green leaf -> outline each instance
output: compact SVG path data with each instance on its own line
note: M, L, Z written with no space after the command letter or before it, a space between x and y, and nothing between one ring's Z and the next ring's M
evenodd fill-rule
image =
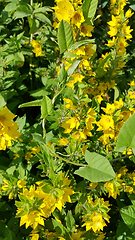
M107 62L110 57L110 55L109 55L101 61L98 66L97 70L95 71L96 73L99 77L103 77L106 73L106 70L105 72L103 68L106 62Z
M14 54L14 64L20 67L22 67L24 63L25 60L23 55L22 52L18 52Z
M135 12L135 3L134 5L130 5L130 8L134 10Z
M81 61L82 60L75 59L72 64L68 69L67 72L69 77L70 76L71 76L75 70L78 66Z
M49 115L53 114L53 107L51 99L47 96L44 96L41 102L41 118L45 118Z
M7 4L4 10L8 12L16 10L17 6L17 4L15 3L11 3Z
M24 103L18 106L18 108L29 107L37 106L41 106L41 104L42 100L34 100L36 101L32 101L30 102Z
M116 85L114 88L114 100L117 100L120 95L120 90Z
M46 133L45 140L46 144L53 139L54 134L53 134L51 130L50 132Z
M38 29L40 24L38 20L30 17L28 19L30 29L29 33L32 34L34 34Z
M20 5L16 10L13 16L15 19L27 17L31 15L32 15L32 9L30 5L28 4L24 5Z
M64 83L67 77L67 72L65 71L65 67L63 64L63 67L61 69L59 74L57 78L57 79L60 84L63 80Z
M85 39L87 40L83 40L78 42L73 43L73 44L69 49L69 51L73 51L78 48L82 46L87 45L91 43L94 43L94 39ZM66 53L65 52L65 54L66 54Z
M128 206L127 206L123 208L120 209L120 212L123 219L126 224L131 230L133 232L135 232L135 205L130 205Z
M54 219L52 219L53 225L57 233L63 236L65 232L64 226L60 223Z
M64 20L62 20L59 25L58 30L58 44L60 49L60 53L62 53L71 46L74 42L73 38L73 34L71 26Z
M52 25L51 20L50 22L49 18L47 18L45 14L41 13L35 13L34 16L35 18L41 21L50 25Z
M134 240L135 238L132 234L132 232L131 231L123 221L120 221L118 224L116 234L116 239L119 240Z
M131 194L127 193L128 196L133 205L135 205L135 194L133 193Z
M92 21L95 15L98 3L98 0L84 0L82 7L83 11L83 14L87 24L91 24L91 19Z
M84 167L80 167L79 169L75 171L75 175L76 174L92 182L103 182L108 181L114 178L115 177L115 173L110 163L109 163L108 159L101 155L96 153L92 153L86 150L85 153L85 159L88 164L88 166Z
M47 183L41 188L44 193L52 194L51 193L53 190L54 192L54 187L50 184L52 183Z
M123 125L119 133L117 138L116 147L115 151L122 152L128 147L128 148L132 148L134 155L135 153L135 113L133 113L133 115L127 119L127 120Z
M33 13L43 12L42 13L48 12L46 11L52 12L53 10L48 7L41 7L37 9L35 9Z
M45 144L45 142L41 134L37 133L33 133L32 135L34 140L40 144L41 142L41 144Z
M71 210L69 211L68 212L66 217L65 217L67 229L69 232L74 232L75 228L75 219L73 218Z

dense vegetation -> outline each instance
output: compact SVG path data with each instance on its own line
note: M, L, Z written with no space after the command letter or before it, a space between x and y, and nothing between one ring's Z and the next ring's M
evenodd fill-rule
M64 240L103 240L135 240L135 106L135 69L134 64L135 52L134 48L135 44L135 5L133 0L57 0L53 1L13 0L0 0L0 7L0 133L0 240L53 240L57 239Z

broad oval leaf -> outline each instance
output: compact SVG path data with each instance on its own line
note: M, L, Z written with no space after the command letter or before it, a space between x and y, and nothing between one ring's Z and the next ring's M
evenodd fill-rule
M123 208L121 208L120 212L123 219L126 224L131 230L133 232L135 232L135 205L130 205L128 206L127 206Z
M76 174L92 182L103 182L108 181L114 178L115 177L115 173L108 159L101 155L96 153L92 153L86 150L85 153L85 159L88 164L88 166L84 167L80 167L79 169L75 171L75 175Z
M71 26L64 20L62 20L59 25L58 30L58 44L60 49L60 53L62 53L71 46L74 42L73 38L73 34Z
M13 3L15 2L7 4L4 10L8 12L13 11L15 11L17 7L17 3Z
M134 155L135 153L135 113L130 117L129 117L125 123L123 125L118 135L117 141L116 143L116 147L115 151L122 152L127 148L127 147L132 148Z

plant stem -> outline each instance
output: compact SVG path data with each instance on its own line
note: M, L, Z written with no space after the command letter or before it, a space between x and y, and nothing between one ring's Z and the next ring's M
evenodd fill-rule
M66 162L66 163L74 165L79 166L87 167L88 165L76 163L70 161L65 159L65 158L62 157L55 153L49 148L48 148L46 144L45 146L50 153L52 155L53 155L58 158L61 159L61 160Z
M117 158L109 161L112 162L117 161L123 159L128 158L128 157L133 155L134 154L130 154L119 158Z

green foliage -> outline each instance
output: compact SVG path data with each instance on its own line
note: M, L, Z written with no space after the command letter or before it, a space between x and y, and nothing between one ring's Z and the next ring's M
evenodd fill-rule
M86 150L85 153L85 159L88 164L88 166L79 168L79 169L75 171L75 174L77 174L82 177L83 177L88 180L92 182L101 182L108 181L114 178L115 176L115 172L113 170L111 165L107 159L101 155L96 153L90 153L90 152Z
M84 0L82 7L83 8L83 12L85 19L87 23L88 24L92 22L96 12L98 3L98 0Z
M135 120L135 114L133 114L125 123L122 127L118 136L117 142L116 145L116 149L114 150L121 152L122 152L127 148L132 148L134 155L135 153L135 133L133 128Z
M72 46L74 42L73 39L73 35L72 30L70 26L66 21L62 20L60 23L58 30L58 44L60 49L60 53L62 53L67 49Z
M0 2L0 100L0 240L22 240L64 239L97 240L102 239L133 240L135 236L135 177L134 166L135 160L134 156L135 152L135 105L134 36L134 28L135 18L129 9L135 10L135 6L132 0L125 3L125 7L121 4L121 10L113 12L113 1L86 0L82 1L52 1L6 0ZM109 27L113 34L109 33Z

